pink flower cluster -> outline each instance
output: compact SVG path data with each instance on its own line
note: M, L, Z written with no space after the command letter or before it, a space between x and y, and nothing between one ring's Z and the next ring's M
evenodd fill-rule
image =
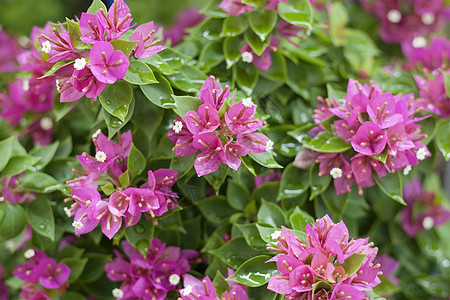
M263 71L268 71L272 63L271 52L276 52L278 46L279 40L276 36L271 36L269 45L259 57L252 49L249 44L244 45L240 52L242 57L242 61L246 63L251 63L257 68ZM288 31L282 31L284 33Z
M18 204L25 203L29 202L33 200L36 194L21 190L20 191L19 180L24 174L19 174L19 175L7 177L3 177L0 182L2 187L1 192L0 202L7 201L14 204Z
M383 40L388 43L401 43L405 41L413 40L414 38L426 36L431 32L435 32L442 28L444 28L450 17L450 7L442 0L409 0L389 1L367 0L360 0L362 7L377 18L381 23L380 34Z
M262 120L253 117L257 107L250 98L244 99L236 104L234 97L232 105L222 116L218 114L224 104L225 106L231 90L228 85L222 90L220 85L216 82L214 77L210 76L202 86L199 97L203 102L196 111L189 111L184 115L184 120L180 117L175 118L173 127L166 136L176 145L173 149L175 156L190 156L201 151L195 160L194 166L198 176L202 176L216 171L222 163L227 164L230 168L237 170L241 163L240 157L245 156L250 152L255 153L260 153L272 150L273 143L265 134L254 132L266 124Z
M15 38L11 36L7 33L0 27L0 74L5 73L11 73L16 71L17 67L15 63L16 56L20 53L21 50Z
M183 280L184 288L179 291L182 300L212 300L219 299L215 288L213 284L208 276L200 280L191 275L185 274ZM229 287L230 285L230 290L225 290L220 297L221 300L248 300L249 298L247 294L247 287L232 281L228 281ZM228 268L227 273L227 277L233 276L234 272L232 269Z
M403 230L411 237L415 236L420 232L431 229L433 227L442 225L450 221L450 211L445 207L437 203L435 193L428 191L423 191L421 182L416 177L412 182L405 184L403 191L403 197L407 205L403 209L401 213L401 218Z
M95 98L103 91L107 84L112 84L125 77L130 64L129 59L121 50L116 50L111 42L119 39L130 29L137 24L131 25L132 20L129 8L123 0L115 0L107 13L102 8L94 14L82 13L79 22L75 22L79 27L79 32L71 36L61 23L58 29L52 28L41 34L39 40L42 51L49 57L48 62L53 63L64 61L65 65L55 73L58 77L57 86L58 90L61 94L61 102L73 102L84 96L91 99ZM154 37L156 32L153 22L148 22L137 27L131 35L130 40L137 42L133 50L134 57L139 58L148 57L164 49ZM74 46L74 40L78 41Z
M337 195L351 191L352 185L356 182L362 194L361 187L369 187L374 185L373 170L380 177L386 176L386 170L391 173L402 170L406 173L421 160L425 159L431 155L428 149L421 141L427 136L420 133L421 127L415 123L425 118L415 118L415 115L423 109L415 106L413 95L393 95L389 92L383 92L376 83L371 82L370 85L363 85L350 78L345 99L342 103L335 100L331 103L329 99L318 99L322 102L314 111L313 117L318 126L312 130L316 134L324 129L321 122L325 120L331 120L332 133L341 139L351 144L352 149L344 153L321 153L317 155L316 161L319 165L319 176L330 174L333 177Z
M268 289L280 294L287 295L288 299L369 299L363 291L368 291L381 282L378 276L382 275L379 264L374 265L373 261L376 257L378 249L372 247L374 243L368 243L368 238L349 240L348 230L342 221L336 224L327 216L317 220L313 226L306 225L305 229L307 236L306 243L302 241L286 228L282 228L277 242L279 248L268 248L280 252L269 261L276 261L280 274L275 275L269 280Z
M83 176L67 182L67 186L72 188L72 198L75 202L65 211L70 216L74 216L74 222L75 234L84 234L93 230L100 222L103 233L110 239L116 234L123 224L127 227L133 226L140 220L142 213L147 213L153 218L160 216L169 210L178 207L173 199L178 197L176 193L172 192L172 187L175 183L177 178L177 171L166 169L161 169L154 171L148 170L148 180L138 188L123 186L120 181L120 176L128 170L127 161L132 143L131 130L119 136L119 143L115 144L100 132L93 140L96 147L96 153L95 157L85 153L77 156L86 173L73 171ZM98 192L99 180L106 176L105 180L115 185L114 191L106 198L102 198L102 195Z
M198 9L191 8L186 10L180 11L176 18L173 26L169 29L164 28L163 32L163 36L164 42L169 40L172 47L182 42L183 38L188 35L187 30L196 26L205 19L205 15L199 13Z
M41 299L50 300L53 292L52 290L57 290L60 296L62 295L69 285L67 282L71 271L67 265L63 263L57 263L54 259L49 257L43 252L36 249L28 249L24 254L28 261L19 265L13 270L13 274L18 278L26 282L22 287L20 295L23 299Z
M110 280L115 281L122 282L119 288L114 289L112 293L115 298L122 299L152 299L156 300L165 299L168 292L176 289L181 277L190 270L190 264L195 263L198 256L198 251L188 249L182 250L180 248L171 246L168 247L157 238L153 238L148 250L146 258L126 241L122 241L122 247L125 253L125 256L115 249L116 258L106 264L105 269L107 275Z

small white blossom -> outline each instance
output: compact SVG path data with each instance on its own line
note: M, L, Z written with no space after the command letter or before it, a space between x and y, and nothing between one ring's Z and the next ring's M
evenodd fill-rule
M273 141L269 140L266 142L265 149L267 151L269 151L273 149L273 145L274 145Z
M243 62L248 63L252 63L253 61L253 57L252 53L251 53L247 51L246 51L241 54L242 60Z
M341 169L337 167L336 167L332 169L331 168L330 174L333 178L334 179L341 178L343 174L342 169Z
M33 249L29 249L24 252L24 257L27 259L29 259L35 256L35 251Z
M188 296L190 293L191 295L191 293L193 289L191 285L186 286L183 290L182 293L183 296Z
M251 98L246 98L241 101L244 106L247 107L251 107L253 106L253 102Z
M181 121L175 121L174 124L173 129L177 134L180 133L183 127L183 125Z
M412 169L411 165L406 166L403 170L403 173L405 176L409 174Z
M44 41L41 46L42 50L44 53L49 54L51 50L51 43L48 41Z
M96 139L100 134L101 133L102 133L101 129L96 129L98 130L94 132L92 136L92 139Z
M15 248L15 244L14 241L10 240L6 242L6 248L11 251L14 251L16 247Z
M73 227L77 229L81 229L83 228L83 224L79 221L74 221L72 224Z
M428 152L427 151L425 148L421 148L417 151L416 156L418 160L423 160L425 159Z
M281 236L281 232L282 231L278 230L276 231L271 234L271 238L274 240L276 240Z
M427 42L425 38L423 37L415 37L412 42L412 46L415 48L419 48L424 47L427 45Z
M433 228L434 224L434 219L432 217L428 216L423 219L422 224L425 230L429 230L429 229Z
M22 83L22 87L24 91L28 91L29 89L29 81L28 79L24 79Z
M69 217L71 217L71 212L69 208L67 207L62 208L64 209L65 214Z
M171 285L177 285L180 281L180 276L177 274L173 274L169 276L169 281Z
M0 203L3 202L5 202L5 198L2 196L0 196Z
M421 18L422 22L426 25L430 25L434 23L435 21L435 14L431 12L428 12L421 16Z
M53 123L52 119L48 117L45 117L40 120L40 127L44 130L49 130L53 128Z
M392 23L399 23L401 21L402 17L402 15L400 11L395 9L393 9L389 11L387 15L388 20Z
M78 70L83 70L85 67L87 63L85 58L79 58L75 59L74 65L73 63L75 69Z
M124 294L122 290L118 288L116 288L112 290L112 293L113 297L119 298L123 298Z
M106 154L104 154L106 153L102 151L98 151L95 156L95 159L99 162L105 162L107 158Z

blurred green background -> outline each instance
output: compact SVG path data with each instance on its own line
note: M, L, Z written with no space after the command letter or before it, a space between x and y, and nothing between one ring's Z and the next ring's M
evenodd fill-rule
M0 0L0 23L4 29L17 35L29 35L33 25L43 26L49 20L54 22L59 21L64 21L66 16L71 18L78 16L90 6L92 0ZM201 9L210 0L129 0L126 1L130 8L133 18L139 24L151 21L165 25L170 26L179 11L186 8L194 6Z

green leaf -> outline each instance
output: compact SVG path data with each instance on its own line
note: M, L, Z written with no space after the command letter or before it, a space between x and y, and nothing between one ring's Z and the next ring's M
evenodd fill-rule
M228 69L236 63L241 59L241 55L240 50L243 47L244 43L243 39L240 37L228 37L224 39L223 47L223 51Z
M310 4L308 0L289 0L291 1L279 3L278 8L278 12L281 18L290 23L297 26L306 27L311 30L312 29L313 11Z
M86 300L86 299L81 293L69 291L67 291L61 296L61 300Z
M130 184L130 177L129 170L127 170L119 176L119 181L123 188L124 187L128 187Z
M106 124L108 128L108 139L111 139L117 132L118 131L128 123L132 116L134 111L135 105L135 101L131 101L125 120L126 121L123 121L107 112L104 108L103 111L103 116Z
M227 191L226 193L228 202L231 207L237 210L243 210L251 200L251 197L249 192L246 187L235 180L230 180L227 184Z
M214 172L206 175L204 177L213 188L217 196L219 194L220 188L227 178L228 172L229 167L225 164L221 164L219 168Z
M78 258L68 257L61 260L61 262L65 263L70 269L70 273L68 281L69 283L73 283L80 277L83 272L88 261L88 258Z
M273 10L255 10L250 13L249 20L250 26L253 30L260 38L263 41L268 37L275 26L277 21L277 13Z
M138 41L134 41L116 40L109 41L113 46L115 50L119 50L124 53L127 57L129 57L136 44L138 43Z
M6 202L0 202L0 215L3 214L3 217L0 223L0 236L7 240L13 238L21 233L25 228L27 223L26 220L25 211L21 205L17 205Z
M129 107L131 102L133 98L133 91L131 86L127 83L123 81L118 81L112 85L107 85L103 92L99 96L100 101L103 107L107 112L116 117L123 122L127 116Z
M296 197L301 195L307 191L309 187L309 172L301 170L295 167L291 163L286 167L284 171L281 179L280 184L279 194L277 200L287 199Z
M266 223L278 228L285 224L286 222L286 217L283 211L279 206L274 203L266 201L267 200L262 200L262 204L258 212L257 217L258 221Z
M244 262L244 264L240 266L232 276L227 279L229 281L234 281L247 286L252 287L257 287L267 283L272 276L279 273L275 262L267 262L271 257L267 255L261 255L252 258Z
M104 3L100 0L93 0L92 4L90 6L87 11L87 13L92 14L96 14L96 12L100 10L101 7L106 13L107 11L107 9Z
M221 296L224 291L229 291L230 289L230 287L224 276L223 276L219 270L218 270L212 282L214 286L216 289L216 294L219 298Z
M345 260L343 264L337 264L340 265L344 268L346 276L350 277L358 271L367 255L368 254L364 254L354 253L349 257Z
M30 167L34 165L35 163L39 161L39 159L29 155L24 155L22 156L15 156L10 159L5 167L2 172L2 176L13 176L21 173L25 171Z
M11 156L12 152L13 140L16 139L16 136L11 136L1 141L0 142L0 171L2 171L7 164Z
M261 239L267 243L273 246L277 246L277 239L273 239L272 236L273 233L277 231L280 231L280 229L273 227L267 227L271 225L269 225L264 223L257 223L256 226L260 235Z
M309 214L297 207L296 207L293 213L289 217L291 225L294 230L304 231L307 224L311 224L314 223L314 218L309 215Z
M324 132L319 134L311 140L305 144L303 146L312 150L323 153L340 153L346 151L351 148L351 145L338 137L333 135L327 132Z
M54 73L63 67L74 63L71 59L71 61L63 60L59 60L61 61L58 61L42 76L37 79L41 79L54 75Z
M57 141L49 145L41 147L37 147L31 150L29 153L32 156L40 159L38 163L34 166L36 170L40 170L46 166L51 161L55 154L59 146L59 141Z
M450 158L450 120L448 119L442 119L438 121L437 126L436 133L435 137L436 143L444 158L447 162Z
M191 170L194 163L195 158L195 154L191 156L185 157L173 157L170 164L170 169L178 171L178 175L177 178L179 179L184 176L187 172Z
M327 189L331 181L331 177L332 176L328 175L319 176L318 164L314 164L310 171L309 177L311 194L310 195L309 200L311 200L315 198Z
M251 48L255 53L256 55L261 56L264 51L270 44L270 37L265 40L261 40L261 39L257 34L252 31L246 31L244 35L245 40Z
M247 156L243 156L245 157L240 157L242 163L253 176L256 176L256 172L254 166L253 168L252 160Z
M343 30L344 38L344 46L343 50L344 56L348 61L352 67L356 72L363 70L370 74L374 66L374 57L379 54L379 50L368 34L362 31L358 30L348 29Z
M105 274L104 268L106 264L110 261L112 255L107 255L100 253L88 253L83 256L88 259L88 261L81 276L84 282L89 283L87 282L92 282L96 280Z
M265 0L242 0L242 3L245 4L246 4L253 7L261 7L267 4L267 1Z
M249 247L243 236L232 239L219 248L215 250L210 250L211 253L218 257L231 268L236 269L241 265L247 260L262 253Z
M330 32L330 38L334 46L342 46L343 43L342 38L343 29L349 21L349 17L344 5L340 2L336 2L331 5L329 10Z
M132 84L139 85L143 85L155 83L158 83L150 67L146 64L140 61L136 60L131 60L129 68L124 78L123 79L128 82Z
M222 41L220 40L218 41L214 41L209 43L203 47L200 53L197 65L203 70L207 71L214 67L220 63L224 60L223 48Z
M79 27L79 23L66 18L69 36L73 46L78 49L82 49L85 48L89 49L92 45L85 43L80 40L81 35Z
M236 212L236 211L229 206L227 201L224 196L217 196L211 197L199 201L194 204L200 209L205 218L214 223L218 223L227 220L230 216Z
M268 245L261 237L256 223L253 223L249 224L235 224L235 225L242 233L248 245L252 248L256 250L260 250L262 251L266 250L266 249Z
M154 225L152 220L146 220L146 218L142 218L135 226L125 228L125 236L128 241L132 245L139 250L144 257L146 257L148 252L149 246L154 234Z
M272 152L268 151L270 152L254 153L249 153L249 156L255 161L262 166L269 168L283 168L283 166L279 165L275 160L273 157Z
M197 94L206 79L207 79L205 75L202 71L195 67L186 65L181 68L179 73L167 76L168 79L174 87L182 91L189 93L193 93Z
M46 193L50 193L59 190L65 193L67 188L64 183L59 183L56 179L49 175L45 173L39 172L34 173L26 174L26 176L22 179L21 184L23 187L31 191L35 192Z
M373 300L385 300L387 299L378 295L373 291L365 291L365 292L370 299Z
M237 82L242 90L248 95L250 95L255 87L257 83L258 79L258 72L255 66L252 64L242 62L238 62L234 67L233 70L234 77L235 77Z
M83 254L85 251L85 249L84 248L80 248L73 246L66 246L59 252L57 256L58 260L62 260L61 259L70 257L73 258L80 258Z
M204 102L198 98L190 96L178 96L172 95L173 98L175 102L176 108L174 110L176 114L184 118L185 114L189 111L194 110L192 111L197 111L199 106Z
M149 85L141 85L140 87L143 93L147 98L149 100L154 104L160 107L167 109L175 109L176 107L175 101L172 98L173 91L171 86L169 82L162 76L157 74L156 77L158 83L153 84Z
M116 191L116 190L113 184L109 183L106 184L102 186L101 185L101 189L105 195L109 196L110 195L114 192Z
M382 191L389 197L403 205L406 205L406 203L402 197L402 181L399 173L398 172L396 173L387 173L387 176L380 178L378 176L374 176L375 181Z
M158 54L155 54L151 56L146 58L141 58L138 60L148 64L153 70L162 74L164 74L168 75L177 73L178 71L175 69L168 63Z
M143 154L136 147L133 142L129 155L127 166L128 166L128 170L132 179L136 178L139 175L145 170L146 164L146 160Z
M234 17L236 16L228 16L224 21L222 27L221 36L224 37L228 37L237 36L246 31L248 27L249 26L248 21L245 15Z
M51 239L53 242L55 238L55 222L52 208L48 199L44 197L38 197L27 205L26 213L28 221L35 231L40 234Z

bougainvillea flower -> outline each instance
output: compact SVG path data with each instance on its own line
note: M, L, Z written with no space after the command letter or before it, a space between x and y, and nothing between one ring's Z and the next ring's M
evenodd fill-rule
M384 149L386 145L387 141L387 136L386 132L382 130L379 126L371 122L367 122L360 126L355 135L351 138L351 143L354 149L358 152L365 155L373 155L380 154Z
M198 109L198 113L194 111L189 111L185 114L184 118L186 123L186 125L190 132L195 135L201 133L214 131L219 125L219 121L220 121L218 113L216 109L206 102L205 104L200 105Z
M248 11L253 11L254 9L253 7L245 4L243 4L241 0L222 0L222 1L218 7L227 13L232 16L238 16Z
M166 135L171 141L175 143L175 145L172 150L175 152L175 156L190 156L195 154L198 150L193 147L192 144L193 139L193 135L188 129L185 122L181 117L177 117L174 121L174 125L170 131Z
M39 281L42 285L44 287L48 289L53 289L57 288L61 286L68 280L70 273L70 269L66 264L62 263L57 263L51 258L46 257L42 259L37 267L39 277Z
M159 208L159 203L158 199L153 192L149 189L128 188L124 192L129 198L129 206L128 211L131 215L136 216L142 213L142 212L146 212L151 210L155 210Z
M51 57L47 60L50 63L56 63L57 61L78 58L78 55L74 46L73 45L68 32L61 23L59 23L61 32L60 32L55 28L51 28L52 32L47 35L43 32L38 39L41 45L42 51Z
M88 67L83 68L85 69L74 71L69 83L65 82L63 86L60 88L61 98L61 102L72 102L80 99L83 95L91 99L97 98L100 93L105 89L106 83L98 79L98 77L93 74L93 69ZM92 68L97 68L97 72L98 70L97 66ZM72 86L74 90L71 89L71 85Z
M243 58L244 62L252 63L257 68L263 71L268 71L272 63L271 52L277 51L279 40L276 36L271 36L270 44L269 45L260 56L256 54L248 44L244 45L244 46L240 51ZM244 56L251 56L251 59L246 60Z
M420 91L419 92L420 98L416 99L416 104L426 110L436 114L443 118L450 118L450 97L448 97L445 88L445 76L447 76L450 71L446 71L439 71L434 77L426 79L419 76L414 76L415 81ZM450 45L449 50L450 52Z
M225 120L228 127L234 134L242 134L251 133L261 128L264 124L260 119L256 118L252 118L256 111L256 105L254 105L251 99L247 98L233 105L228 111L225 115Z
M152 21L141 25L136 28L133 32L130 39L132 41L138 41L138 42L135 48L134 55L137 58L146 58L151 56L167 48L159 44L161 40L153 40L156 32L153 20Z
M116 82L116 80L124 78L129 66L129 62L128 59L122 51L118 50L114 50L114 47L110 43L106 42L96 42L90 51L89 57L91 65L91 70L94 75L98 81L108 84L112 84Z
M247 155L249 151L247 148L235 143L232 143L232 139L230 139L228 143L225 145L224 150L226 162L227 165L234 170L238 169L241 163L241 161L240 157L245 156Z
M230 88L227 84L222 91L220 84L216 81L214 76L210 75L201 88L199 98L206 104L211 104L218 111L220 110L224 102L228 99L230 92Z
M79 23L79 27L81 35L80 40L86 43L93 44L99 41L104 41L104 29L102 25L98 20L98 16L96 15L86 13L82 13Z
M102 25L106 33L106 37L108 41L115 40L124 34L124 33L137 24L131 25L132 20L129 8L123 0L114 0L114 2L111 6L106 14L104 10L100 9L97 13L98 18L98 22Z
M178 44L183 40L184 36L188 35L187 29L194 27L202 21L206 16L200 13L199 13L198 9L194 9L190 8L190 9L180 11L175 19L174 24L170 29L164 29L163 33L163 37L164 41L170 41L170 44L172 47Z
M220 141L217 136L213 133L202 133L195 136L193 142L193 146L197 149L203 151L195 158L194 166L198 176L202 176L213 172L217 170L222 162L224 158L224 154L222 145Z
M242 134L237 135L237 144L238 144L248 149L249 152L255 153L259 153L266 152L272 150L273 143L272 142L268 137L261 133L256 132L252 132L254 133Z

